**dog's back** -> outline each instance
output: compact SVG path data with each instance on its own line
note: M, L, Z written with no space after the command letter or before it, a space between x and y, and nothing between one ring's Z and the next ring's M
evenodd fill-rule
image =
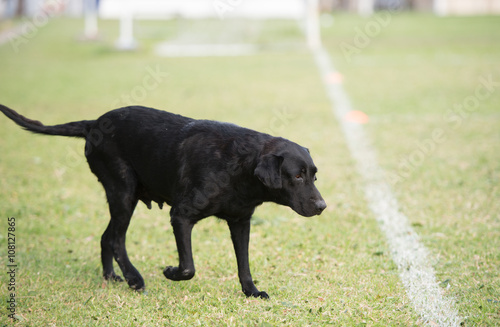
M183 202L193 212L198 212L200 218L219 214L225 217L224 208L237 206L253 208L264 200L258 181L253 174L259 155L270 136L232 124L206 120L197 120L154 109L142 107L127 107L108 112L96 120L87 137L86 155L92 171L99 177L101 162L119 159L120 162L130 166L137 178L142 201L148 204L153 201L160 205L164 202L170 205Z

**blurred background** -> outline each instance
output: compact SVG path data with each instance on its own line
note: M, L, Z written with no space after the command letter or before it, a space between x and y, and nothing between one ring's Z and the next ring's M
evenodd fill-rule
M0 215L19 218L19 252L21 263L18 314L32 325L88 326L88 319L103 325L130 325L132 316L135 325L322 326L329 324L343 326L425 325L426 321L411 306L385 238L364 199L363 186L322 81L343 86L358 114L353 122L363 124L401 207L427 250L444 294L454 299L465 326L498 326L500 293L500 103L500 0L90 0L0 0L0 103L47 125L96 118L113 108L138 104L197 118L222 120L289 139L309 148L319 171L317 185L329 205L324 214L311 220L302 219L287 208L266 204L257 209L253 222L251 250L254 275L261 287L280 300L262 302L245 299L240 292L227 227L214 219L203 220L195 229L196 280L183 284L166 282L159 268L176 261L177 255L166 209L138 207L127 236L129 254L146 278L150 296L143 297L124 292L125 287L102 284L99 251L100 237L109 220L104 192L86 164L83 140L38 136L25 132L0 113ZM321 47L328 53L337 71L326 77L319 72L311 50ZM7 248L3 232L0 236L1 249ZM7 316L1 307L0 322Z
M489 14L500 13L500 4L498 0L319 0L320 8L324 11L341 11L356 12L364 14L377 10L392 8L401 8L406 10L426 12L433 12L440 15L456 15ZM190 17L213 16L214 12L211 8L217 1L192 0L186 1L173 0L171 1L153 0L140 1L138 12L149 12L149 16L166 17L179 16ZM61 11L69 15L77 16L82 14L90 1L82 0L3 0L1 3L0 12L3 18L24 15L30 16L36 14L45 3L55 3L61 5ZM285 15L293 11L299 1L288 0L258 1L236 1L219 1L219 5L234 6L242 5L243 8L251 9L254 15ZM102 17L112 17L120 14L122 6L129 0L98 0L94 2L99 6Z

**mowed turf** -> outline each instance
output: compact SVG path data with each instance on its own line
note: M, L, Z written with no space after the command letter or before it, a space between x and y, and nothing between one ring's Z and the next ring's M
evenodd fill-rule
M121 325L125 326L184 325L260 326L281 325L418 325L423 324L409 303L383 238L363 199L362 186L328 102L311 55L305 51L264 53L253 57L215 58L160 58L153 55L153 45L178 33L178 22L139 22L135 28L142 47L135 53L117 53L112 47L118 28L115 22L101 22L102 39L95 43L77 43L83 22L75 20L53 20L15 50L9 43L0 47L0 101L25 115L48 124L94 118L115 107L136 103L195 117L221 120L286 137L310 148L319 170L318 185L330 207L321 217L303 218L287 208L266 204L257 209L252 227L250 261L257 287L270 293L270 301L247 299L240 291L234 255L226 224L212 217L199 223L193 231L193 245L197 274L193 280L179 283L166 280L161 272L165 265L177 264L177 256L167 208L149 210L140 203L132 220L127 239L129 256L146 280L147 293L133 293L126 285L102 281L99 242L109 218L103 190L84 162L82 140L28 134L4 117L0 119L0 214L3 218L0 236L0 261L7 267L7 217L16 217L16 288L18 325ZM352 16L335 18L333 26L324 30L325 43L345 77L346 88L356 108L370 114L368 129L378 151L380 162L388 172L398 171L400 160L419 147L416 143L431 136L434 128L447 128L442 115L473 92L479 77L497 67L498 48L492 45L498 20L481 18L458 20L393 15L390 24L348 63L338 43L349 42L368 21ZM426 244L446 294L456 298L459 311L466 324L494 324L498 315L498 204L494 203L498 195L498 94L494 93L457 128L450 128L445 142L438 144L412 172L393 185L403 208ZM276 37L300 41L302 37L294 23L270 22L260 26L267 33L262 42ZM438 61L442 54L459 55L459 79L447 57ZM0 321L7 324L8 311L2 305ZM10 292L2 288L2 301L6 301ZM412 42L412 33L421 38ZM3 273L2 284L9 280ZM476 46L464 46L467 40Z
M371 18L363 19L350 16L338 16L331 27L324 30L324 40L338 68L345 75L344 82L355 109L363 111L371 118L367 128L378 152L379 161L385 170L404 212L428 249L439 280L445 294L455 299L457 308L467 326L492 326L500 322L500 280L499 276L500 254L500 59L500 36L493 27L500 24L500 17L438 18L430 16L412 16L404 14L383 12Z

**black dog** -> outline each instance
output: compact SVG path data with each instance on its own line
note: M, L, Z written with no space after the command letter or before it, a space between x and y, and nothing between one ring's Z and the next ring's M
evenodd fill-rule
M101 253L104 278L114 280L123 281L113 270L114 257L131 289L141 290L145 287L144 280L128 258L125 245L126 232L135 207L140 199L151 209L151 201L157 202L160 207L165 203L171 206L170 214L179 256L179 267L167 266L163 273L169 279L177 281L191 279L195 273L191 244L191 232L194 225L200 220L209 216L215 216L227 221L236 254L239 278L244 294L250 296L268 298L267 293L259 291L253 283L248 262L248 248L251 217L256 207L264 202L269 201L288 206L302 216L319 215L327 206L314 184L317 170L307 149L290 141L226 123L188 118L158 110L136 106L121 108L108 112L96 120L80 121L45 127L41 122L31 120L0 104L0 111L19 125L32 132L44 134L86 138L85 154L91 170L103 185L109 205L111 220L101 239Z

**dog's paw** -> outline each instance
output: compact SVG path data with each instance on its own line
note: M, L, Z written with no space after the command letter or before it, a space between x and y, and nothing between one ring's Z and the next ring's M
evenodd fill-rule
M178 267L167 266L163 271L164 276L168 279L175 281L188 280L193 278L195 274L195 272L196 271L187 269L180 271Z
M104 279L116 282L123 282L124 280L121 276L117 275L113 272L110 274L104 275Z
M126 280L130 288L136 291L144 291L145 289L145 284L142 278L140 277L134 277Z
M249 297L254 296L252 297L264 299L269 299L269 295L265 292L263 291L259 291L253 292L243 291L246 296Z
M269 295L265 292L263 291L261 292L260 292L255 295L252 296L263 299L269 299Z

